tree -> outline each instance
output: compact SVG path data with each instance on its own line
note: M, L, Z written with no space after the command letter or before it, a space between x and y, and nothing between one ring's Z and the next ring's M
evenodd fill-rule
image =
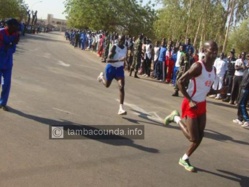
M154 26L157 38L165 37L169 39L178 40L182 40L187 37L192 38L192 41L195 47L202 46L204 41L212 39L217 41L222 50L226 50L226 42L229 37L229 31L235 27L244 19L248 16L248 12L249 4L248 0L182 0L159 0L163 4L163 8L158 11L158 17L159 19L155 22Z
M229 33L231 29L230 29L232 26L232 30L237 24L237 23L241 22L244 19L248 17L248 14L249 4L248 0L221 0L226 10L224 16L226 31L226 32L223 45L223 51L225 51L229 34Z
M249 18L247 18L247 19L243 21L239 27L231 31L231 35L229 36L228 43L228 49L232 50L231 49L233 48L237 50L239 52L248 52L249 48Z
M151 8L151 4L143 5L135 0L80 0L66 0L65 4L66 10L65 12L68 14L68 23L70 27L77 28L81 29L86 27L95 30L99 30L101 29L111 31L115 31L120 30L124 33L128 33L131 35L136 35L139 33L143 33L150 36L153 36L153 30L152 26L154 21L156 18L156 12Z
M28 7L27 6L23 0L0 0L0 19L4 19L12 17L19 19L20 21L24 19L26 19L27 11Z

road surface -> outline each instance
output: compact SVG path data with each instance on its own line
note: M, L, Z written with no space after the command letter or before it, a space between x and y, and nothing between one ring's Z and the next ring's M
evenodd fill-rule
M162 119L174 109L180 109L182 97L172 97L173 87L150 79L135 79L126 75L126 95L125 102L128 115L122 117L117 115L119 104L117 100L119 96L117 83L114 81L108 90L95 80L105 66L94 53L73 48L64 38L62 34L57 32L35 35L28 35L22 38L14 58L14 64L11 94L9 99L10 113L0 110L1 126L0 137L1 145L0 186L41 186L80 187L84 186L101 187L196 187L226 187L249 186L249 131L230 122L236 117L236 107L221 102L208 99L208 120L204 139L201 145L191 158L191 163L198 168L198 173L190 173L184 170L178 163L179 158L185 153L188 143L179 128L175 124L165 127L161 124ZM79 140L49 140L49 129L50 125L82 125L89 128L94 125L144 125L145 131L145 138L141 140L128 139L120 140L95 140L91 139Z

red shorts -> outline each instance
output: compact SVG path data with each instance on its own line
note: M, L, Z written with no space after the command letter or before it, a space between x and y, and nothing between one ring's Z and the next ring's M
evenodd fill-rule
M185 118L187 117L192 118L196 118L206 113L206 101L201 102L197 103L196 107L192 108L190 108L188 99L184 98L182 104L182 116L180 117Z

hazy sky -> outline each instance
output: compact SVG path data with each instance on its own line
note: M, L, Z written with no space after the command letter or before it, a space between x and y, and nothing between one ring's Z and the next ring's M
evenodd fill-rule
M64 4L64 0L24 0L28 5L30 10L37 10L38 12L38 17L39 19L42 18L44 19L47 18L47 14L53 14L55 18L65 19L65 14L63 14L64 9L65 11Z
M65 0L25 0L26 4L28 4L30 10L37 10L38 12L38 18L46 19L47 18L47 14L53 14L55 18L65 19L66 14L63 14L64 10L65 10L64 3ZM144 3L148 2L150 0L143 0ZM153 0L152 1L153 3Z

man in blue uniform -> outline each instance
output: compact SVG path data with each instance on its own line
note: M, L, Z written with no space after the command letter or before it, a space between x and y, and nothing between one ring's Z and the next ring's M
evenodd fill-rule
M15 53L17 42L18 44L19 38L18 31L19 25L18 21L15 19L11 18L6 21L6 25L5 28L0 29L0 81L2 86L2 90L0 98L0 106L3 110L8 111L8 109L7 104L10 91L11 83L11 77L13 62L13 54Z

